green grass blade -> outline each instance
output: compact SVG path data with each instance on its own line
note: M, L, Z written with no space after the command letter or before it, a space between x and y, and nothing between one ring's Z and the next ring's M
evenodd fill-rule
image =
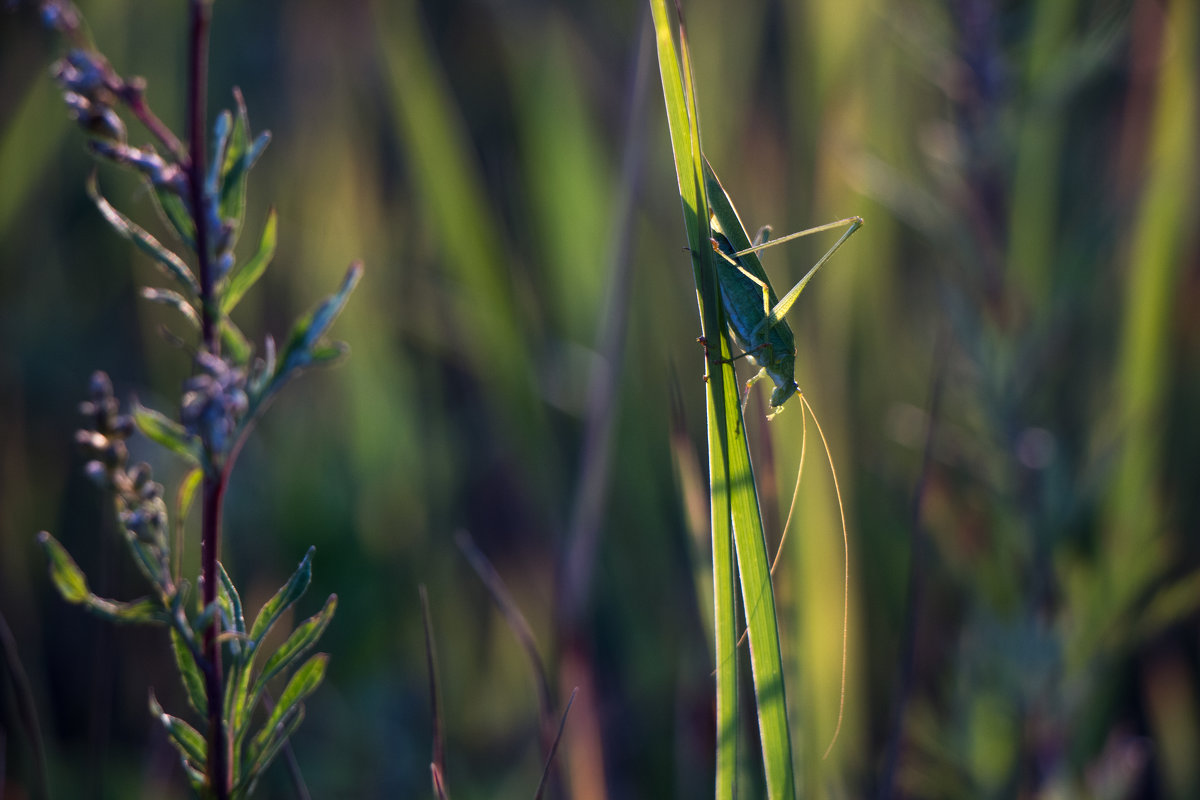
M733 370L708 370L707 399L712 535L713 542L714 628L716 675L717 742L715 787L717 797L734 797L736 790L738 725L737 721L736 622L731 521L726 467L724 383ZM719 341L723 358L729 354L724 336L720 335L719 309L715 301L715 276L709 261L708 224L702 181L697 181L698 167L694 154L699 154L698 132L685 100L683 76L664 0L651 0L660 72L685 225L691 252L700 315L704 332L713 331L712 341Z
M730 349L722 321L708 223L705 161L702 152L689 48L681 19L679 58L663 1L652 0L660 67L683 208L693 258L702 326L711 348L719 341L720 362L709 365L708 401L710 482L712 503L715 623L718 695L717 797L733 796L736 788L736 633L732 589L734 577L733 558L736 554L750 635L752 668L768 797L774 799L795 797L795 782L778 627L762 521L740 409L738 386L729 358ZM730 551L730 524L737 547ZM734 235L748 241L743 228Z

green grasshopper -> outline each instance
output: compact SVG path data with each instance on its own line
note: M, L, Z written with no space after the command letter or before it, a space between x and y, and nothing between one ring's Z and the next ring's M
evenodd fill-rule
M705 158L706 189L711 209L712 248L722 257L717 261L717 275L723 309L730 332L743 353L735 358L745 357L761 369L747 382L744 404L754 383L764 377L770 377L775 386L770 398L769 420L781 411L785 402L799 391L794 375L796 349L793 333L784 318L814 274L864 222L859 216L851 217L791 234L768 242L770 227L761 228L752 245L732 202ZM782 299L778 300L757 254L760 250L798 238L842 227L850 226L838 240Z
M797 394L816 425L829 462L841 517L843 541L846 551L843 605L842 691L836 728L824 756L829 755L841 729L845 703L845 679L847 663L849 580L848 537L841 495L829 445L813 410L800 391L794 375L796 347L793 333L784 318L815 273L863 223L862 217L855 216L801 231L768 242L770 227L761 228L752 244L733 204L709 163L705 158L706 192L711 211L712 248L720 257L716 263L719 291L726 322L736 344L743 350L742 355L761 368L746 384L743 411L753 384L765 376L771 378L775 386L770 398L769 420L779 413L788 399ZM845 232L782 299L778 299L757 255L762 249L795 239L848 225ZM799 490L804 460L806 436L806 425L795 489L776 555L769 571L774 574L791 520Z

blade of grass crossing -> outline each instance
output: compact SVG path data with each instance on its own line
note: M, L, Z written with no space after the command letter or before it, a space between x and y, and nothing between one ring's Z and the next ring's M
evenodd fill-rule
M708 363L708 402L714 562L714 584L718 693L718 725L736 724L736 696L734 604L730 592L734 575L732 557L736 554L751 641L751 660L766 781L769 798L794 798L795 786L778 629L763 526L741 414L737 386L723 325L709 232L704 166L690 52L680 9L680 58L674 58L673 39L663 2L652 0L668 118L696 279L703 330L710 345L719 342L719 361ZM717 796L732 795L736 765L736 729L718 728ZM730 523L737 546L732 554L729 547Z
M732 543L723 439L724 400L724 370L711 370L705 366L708 375L707 394L713 559L717 734L715 791L718 798L734 797L737 769L737 742L736 619ZM727 346L712 318L720 312L705 298L715 298L715 291L706 291L704 271L711 273L711 264L707 263L707 217L703 212L703 182L696 179L696 166L693 151L699 152L698 135L684 97L684 85L673 35L664 0L651 0L661 78L683 213L692 259L702 331L720 341L723 352Z

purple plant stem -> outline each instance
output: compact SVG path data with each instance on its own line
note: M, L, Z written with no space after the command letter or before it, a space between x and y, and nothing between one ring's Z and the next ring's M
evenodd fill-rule
M204 191L206 143L205 139L209 25L211 14L211 0L190 0L189 127L189 157L188 168L192 210L196 231L196 245L201 299L203 347L211 354L219 354L216 312ZM205 678L208 707L208 743L207 774L210 787L216 800L229 800L231 784L231 760L230 745L223 719L223 683L219 616L214 615L212 624L204 631ZM206 441L210 464L204 477L202 514L201 577L203 603L206 609L216 602L218 594L217 564L220 546L220 521L222 501L226 484L226 471L213 463L218 456Z

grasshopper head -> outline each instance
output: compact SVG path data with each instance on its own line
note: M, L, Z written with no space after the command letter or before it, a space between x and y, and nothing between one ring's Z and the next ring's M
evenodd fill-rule
M770 364L765 365L766 372L773 382L775 386L769 401L770 408L769 419L780 412L785 402L791 397L798 392L799 388L794 378L794 355L789 353L775 356Z
M768 416L768 420L783 410L784 403L792 396L797 393L799 388L794 380L789 380L782 383L778 384L772 393L769 403L771 410Z

